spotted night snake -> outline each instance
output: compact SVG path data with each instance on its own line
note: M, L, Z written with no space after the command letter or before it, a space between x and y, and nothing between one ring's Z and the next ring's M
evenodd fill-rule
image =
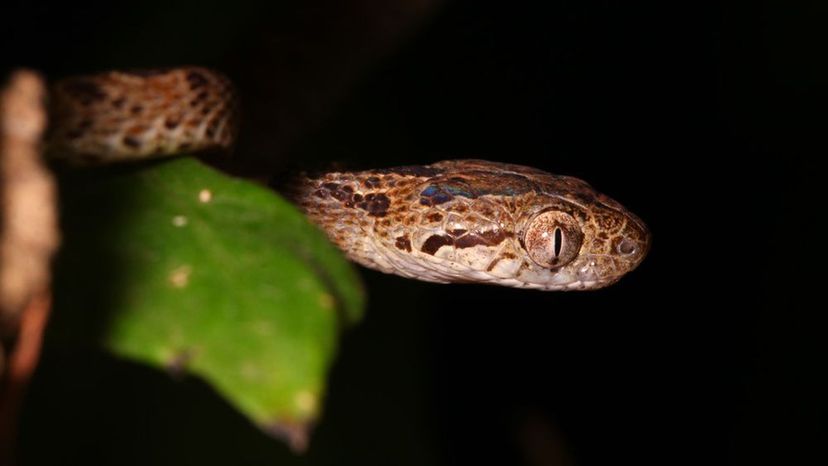
M366 267L419 280L444 283L483 283L548 290L586 290L608 286L638 266L648 252L651 237L642 220L613 200L597 192L580 179L552 174L523 166L477 160L449 160L429 165L400 167L354 172L331 172L316 176L299 176L284 192L350 259ZM105 73L64 79L52 85L49 153L75 164L90 164L168 156L180 153L230 148L236 135L238 110L232 84L222 75L203 68L185 67L167 70Z

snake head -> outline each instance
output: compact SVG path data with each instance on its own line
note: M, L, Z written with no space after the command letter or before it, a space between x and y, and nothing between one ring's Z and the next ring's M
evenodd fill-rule
M442 283L483 283L514 287L547 290L588 290L610 285L638 266L649 250L649 232L642 222L618 203L599 193L579 179L552 174L529 167L479 160L449 160L426 166L408 166L360 172L333 172L299 181L294 196L301 207L351 259L370 268L420 280Z
M594 289L604 287L614 283L641 263L649 251L651 238L648 228L640 219L611 198L592 190L585 182L568 177L563 189L554 196L540 196L533 202L537 207L519 222L519 238L521 246L532 263L532 267L527 267L521 279L543 289Z

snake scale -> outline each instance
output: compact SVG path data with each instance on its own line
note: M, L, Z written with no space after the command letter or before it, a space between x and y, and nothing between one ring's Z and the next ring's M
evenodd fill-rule
M429 165L400 167L354 172L330 172L315 176L299 176L286 190L286 194L350 259L366 267L419 280L444 283L485 283L546 290L583 290L600 288L614 283L641 263L650 248L650 233L640 218L577 178L555 175L524 166L478 160L449 160ZM117 71L69 78L56 82L51 89L49 153L75 164L91 164L169 156L178 153L230 149L237 133L239 111L233 87L228 79L214 71L197 67L183 67L165 70Z

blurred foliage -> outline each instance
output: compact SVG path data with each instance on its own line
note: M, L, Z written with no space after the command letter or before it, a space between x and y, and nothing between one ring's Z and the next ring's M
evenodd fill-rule
M71 171L62 175L63 229L66 241L55 274L55 315L51 330L52 344L97 342L114 354L177 374L188 372L206 380L233 405L259 425L279 431L304 427L319 415L327 372L335 355L339 329L360 319L364 300L356 272L327 241L293 206L265 188L223 175L188 157L169 161L125 167Z

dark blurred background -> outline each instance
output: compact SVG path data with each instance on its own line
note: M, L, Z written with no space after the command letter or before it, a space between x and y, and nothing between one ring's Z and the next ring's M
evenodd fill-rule
M164 2L152 0L128 5L14 1L0 9L0 60L3 72L24 64L54 77L117 67L148 67L192 63L220 68L239 84L246 120L231 170L259 178L273 176L286 167L335 162L359 168L428 162L455 157L476 157L524 164L582 178L642 216L655 235L652 253L639 269L608 290L585 293L547 293L478 286L435 286L362 270L370 300L366 321L346 335L332 378L325 412L306 457L297 459L245 421L199 381L172 382L167 376L97 355L47 355L31 389L21 432L21 464L371 464L684 465L828 464L828 351L824 305L810 304L808 291L817 288L822 241L817 183L828 102L828 4L775 1L693 2L554 0L539 2L324 0L316 2Z

